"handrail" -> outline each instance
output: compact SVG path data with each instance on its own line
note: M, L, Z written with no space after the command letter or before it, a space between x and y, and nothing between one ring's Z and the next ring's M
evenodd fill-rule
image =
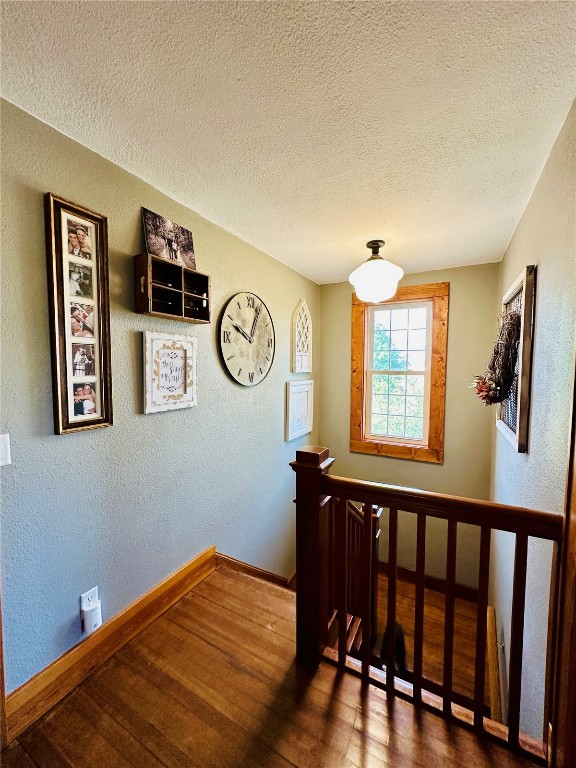
M389 696L402 695L419 704L430 701L430 695L439 700L444 717L463 719L457 714L459 702L465 697L468 715L463 718L481 733L496 733L485 706L485 670L491 538L493 530L508 531L516 536L510 633L510 650L508 727L499 726L498 735L514 750L524 751L525 740L519 729L520 719L528 539L533 536L553 543L553 564L562 538L562 515L549 512L409 488L329 475L333 461L327 448L307 446L297 451L292 467L296 473L296 559L298 576L296 602L296 654L301 661L317 665L322 657L335 660L343 668L349 669L347 628L353 624L361 632L361 645L354 650L360 661L362 678L386 688ZM478 586L472 695L464 697L455 689L453 680L458 524L478 526L479 530ZM426 545L426 522L429 517L447 521L443 648L443 681L432 681L423 675L424 612ZM397 650L395 645L398 566L399 512L417 515L415 591L414 596L414 653L411 668L399 675L396 670ZM381 673L372 666L377 627L374 597L377 589L377 550L378 518L382 508L387 509L388 547L386 617L381 655L386 671ZM336 657L326 630L327 615L339 637ZM554 616L557 594L551 579L550 610Z
M320 481L321 493L332 496L385 507L393 507L406 512L425 512L427 516L474 525L483 526L559 542L562 534L562 515L543 511L421 490L323 474Z

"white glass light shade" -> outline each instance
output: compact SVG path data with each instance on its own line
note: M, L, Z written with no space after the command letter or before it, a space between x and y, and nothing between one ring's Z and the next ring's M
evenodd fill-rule
M402 268L378 256L373 256L350 274L349 280L353 287L358 298L362 301L374 303L387 300L393 297L397 290L399 280L403 277L404 273Z

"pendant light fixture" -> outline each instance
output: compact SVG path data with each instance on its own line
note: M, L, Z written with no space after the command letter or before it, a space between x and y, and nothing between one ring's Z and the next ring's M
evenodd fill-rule
M384 259L379 253L381 247L386 243L382 240L371 240L366 243L366 247L370 249L372 254L368 260L350 274L349 281L353 286L358 299L365 302L375 303L392 298L397 290L398 283L404 274L402 268Z

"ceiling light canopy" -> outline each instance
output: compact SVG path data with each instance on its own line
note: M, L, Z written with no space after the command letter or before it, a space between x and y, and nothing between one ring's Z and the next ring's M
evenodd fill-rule
M371 248L372 255L366 262L352 272L349 277L349 281L353 285L356 295L361 301L373 303L384 301L393 297L397 290L399 280L403 277L404 273L402 268L384 259L379 253L380 248L386 243L382 240L371 240L366 243L366 247Z

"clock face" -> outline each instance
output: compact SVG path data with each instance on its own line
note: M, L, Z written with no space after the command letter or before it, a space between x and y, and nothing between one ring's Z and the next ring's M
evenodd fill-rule
M231 377L242 386L253 386L261 382L267 375L272 365L275 349L275 333L271 316L264 302L256 294L241 292L231 298L224 308L220 319L219 342L223 363Z

